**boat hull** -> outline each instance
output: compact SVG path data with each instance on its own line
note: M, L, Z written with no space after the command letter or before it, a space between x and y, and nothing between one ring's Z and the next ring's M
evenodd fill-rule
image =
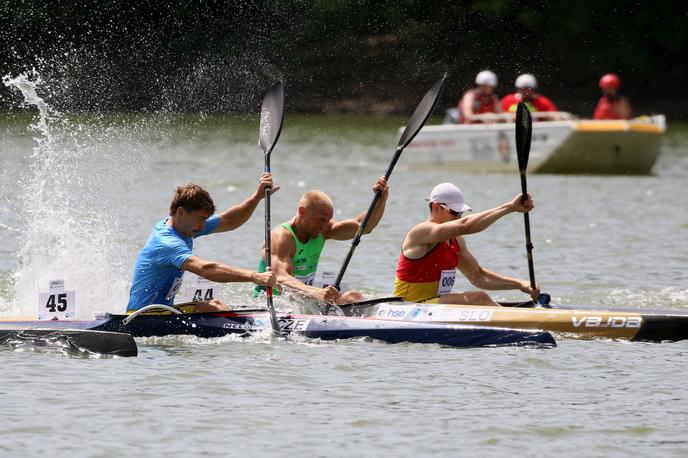
M602 121L578 120L534 122L528 171L532 173L601 174L649 174L660 153L661 142L665 127L664 116L658 115L646 119L626 121ZM456 166L462 170L505 173L518 173L513 123L494 123L490 124L473 124L425 126L407 147L410 153L405 159L416 164Z
M556 307L550 308L531 308L476 306L437 304L421 304L398 302L391 302L364 307L354 307L345 309L346 314L356 316L374 316L379 318L432 323L459 324L472 324L481 326L510 327L521 329L539 329L568 335L579 338L604 338L654 342L688 340L688 315L677 312L611 309L607 310Z
M536 166L535 173L598 174L614 174L645 175L650 173L654 164L659 157L662 137L658 131L647 131L629 128L629 123L622 121L605 123L583 122L578 122L573 132L555 150Z
M108 332L82 328L66 322L57 325L53 322L42 322L21 322L14 325L3 323L0 327L0 346L21 347L28 345L35 348L57 348L77 352L85 351L102 355L112 356L133 357L138 355L138 348L132 336L126 333Z
M334 316L279 314L278 320L281 331L285 334L293 334L324 340L334 340L366 337L390 343L427 343L458 347L517 346L556 346L555 341L549 333L538 331L527 331L494 327L481 327L473 325L459 325L436 323L405 322L397 320L385 320L374 318L358 318ZM192 335L205 338L219 337L231 334L245 336L271 330L269 316L262 310L239 311L174 315L142 314L126 324L124 315L111 315L107 321L96 326L95 329L128 333L136 337L146 337L176 335Z

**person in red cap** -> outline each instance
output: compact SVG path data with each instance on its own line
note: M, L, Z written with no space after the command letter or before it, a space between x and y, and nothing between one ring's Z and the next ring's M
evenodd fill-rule
M629 119L633 116L630 104L627 99L619 94L621 83L618 76L610 73L603 76L599 82L599 86L603 94L598 103L594 112L593 119L598 120L612 120Z
M412 227L405 237L402 245L396 272L394 296L399 296L410 302L461 304L499 306L487 293L482 291L452 292L455 281L457 268L475 287L490 290L518 289L536 299L539 294L539 287L532 289L528 280L512 278L483 268L469 250L462 236L483 231L503 216L513 212L529 212L535 207L531 195L523 203L521 194L497 207L462 218L464 212L472 210L465 202L463 194L459 188L450 183L441 183L434 188L426 200L429 204L430 215L427 220Z

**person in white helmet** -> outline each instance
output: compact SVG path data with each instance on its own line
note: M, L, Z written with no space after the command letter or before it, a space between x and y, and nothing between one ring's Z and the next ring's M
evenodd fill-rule
M531 74L522 74L516 79L515 86L518 91L507 95L501 100L501 108L506 112L515 112L519 102L525 102L531 112L555 112L557 109L553 102L546 97L536 92L537 86L537 79Z
M533 290L528 280L509 277L483 268L469 250L462 236L483 231L503 216L513 212L529 212L535 207L532 198L529 194L523 203L521 194L497 207L462 218L463 213L472 210L466 203L463 194L459 188L450 183L441 183L434 188L428 198L430 213L428 219L412 227L403 240L396 273L394 295L402 297L407 301L413 302L486 305L499 306L485 291L451 292L455 282L457 268L474 286L482 289L493 290L519 289L536 300L539 294L539 285Z
M459 118L459 123L475 123L484 122L473 116L488 113L502 113L499 99L495 93L497 85L497 76L491 71L485 70L478 73L475 80L476 87L465 92L458 104Z

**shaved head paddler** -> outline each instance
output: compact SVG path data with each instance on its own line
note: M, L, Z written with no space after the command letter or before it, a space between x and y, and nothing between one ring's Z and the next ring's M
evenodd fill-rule
M306 192L300 199L296 214L288 221L271 231L271 267L279 285L325 302L339 304L362 300L362 294L357 291L348 291L341 293L332 286L321 288L313 286L320 255L327 239L342 240L349 240L353 239L365 217L365 211L354 218L337 221L333 219L334 210L332 201L328 195L319 190L314 190ZM373 187L373 192L382 191L381 197L374 210L364 233L370 233L382 218L388 194L388 185L382 176ZM265 272L265 251L263 245L258 272ZM254 298L260 294L264 287L256 287L254 291Z

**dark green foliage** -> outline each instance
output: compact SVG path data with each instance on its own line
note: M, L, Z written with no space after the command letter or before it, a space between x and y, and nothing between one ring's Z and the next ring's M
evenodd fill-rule
M327 110L402 111L412 107L426 86L447 70L450 74L443 105L451 104L470 85L477 71L488 67L500 75L500 93L510 92L516 75L527 71L537 75L543 92L565 108L588 114L598 99L597 80L601 74L611 71L619 73L633 101L659 111L661 102L672 102L675 111L682 111L688 91L680 82L688 67L688 3L679 1L655 2L607 2L596 0L574 0L517 2L505 0L460 1L416 0L288 0L231 2L217 0L141 1L2 0L0 7L0 72L13 74L36 67L45 78L55 103L66 109L181 110L229 111L257 109L263 90L276 78L286 82L288 108L314 111ZM3 89L1 104L12 100Z

